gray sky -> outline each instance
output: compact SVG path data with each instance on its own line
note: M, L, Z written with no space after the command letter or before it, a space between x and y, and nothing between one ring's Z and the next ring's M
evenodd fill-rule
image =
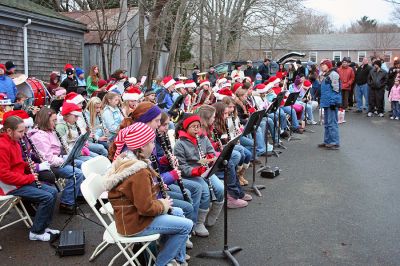
M339 28L343 25L350 25L351 21L355 21L365 15L371 18L375 19L379 22L387 23L390 22L390 14L393 8L391 4L386 2L382 0L305 0L304 4L307 8L311 8L315 10L320 14L326 14L330 16L331 20L335 27Z

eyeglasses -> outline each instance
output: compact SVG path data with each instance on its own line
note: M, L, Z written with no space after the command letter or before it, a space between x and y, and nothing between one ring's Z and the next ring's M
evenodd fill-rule
M194 129L200 129L201 126L199 125L192 125L190 126L189 127L189 128Z

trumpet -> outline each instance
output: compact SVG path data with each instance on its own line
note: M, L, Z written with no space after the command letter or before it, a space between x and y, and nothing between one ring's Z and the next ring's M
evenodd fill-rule
M156 173L156 177L159 187L161 195L163 199L167 199L168 197L168 196L165 189L165 185L163 181L161 176L160 176L158 167L156 158L154 154L153 153L150 157L150 160L153 168ZM170 214L172 213L172 209L169 209L168 212L168 214Z
M22 149L26 157L27 163L28 163L31 174L33 174L35 177L35 183L36 187L40 189L41 188L41 184L37 178L37 173L34 166L34 163L30 157L28 151L27 146L24 140L22 139L21 138L20 142Z
M200 139L201 138L197 135L196 134L197 145L200 158L201 165L205 167L209 168L208 163L206 157L201 148ZM213 186L210 179L209 178L205 178L205 180L209 188L211 201L217 201L217 200Z

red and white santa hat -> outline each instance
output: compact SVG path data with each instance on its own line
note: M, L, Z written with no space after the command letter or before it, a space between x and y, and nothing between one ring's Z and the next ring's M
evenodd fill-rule
M268 86L265 85L261 83L261 84L256 85L255 88L254 92L261 94L261 93L265 93L269 90Z
M168 88L176 83L176 82L173 78L172 76L167 76L163 78L163 81L164 87L168 89Z
M68 102L64 102L62 108L61 115L65 116L66 115L72 114L77 116L81 116L82 110L83 109L79 106L73 103Z
M312 84L309 80L305 80L303 83L303 88L306 89L307 89L311 88Z
M221 84L220 87L221 89L226 88L231 88L231 82L232 81L228 80L227 81Z
M239 74L235 74L235 76L233 78L234 81L242 81L242 79L240 75Z
M226 78L220 78L216 80L216 85L220 87L221 89L221 84L223 84L228 81L227 80Z
M251 77L246 76L245 78L244 76L243 82L248 81L246 82L252 83L252 81Z
M229 97L233 97L233 93L232 92L229 88L226 87L218 91L218 93L214 93L215 97L216 97L217 101L221 101L224 97L228 96Z
M123 101L137 101L143 97L144 96L143 94L137 86L132 86L126 90L122 96Z
M210 82L208 81L210 80L202 80L200 83L199 87L201 88L206 85L211 86Z
M233 85L233 90L232 88L233 93L237 93L236 92L238 89L243 87L243 84L238 82Z
M268 81L268 85L271 84L273 85L271 86L274 86L280 82L282 80L278 78L279 77L273 76L269 78Z
M183 82L181 81L177 81L175 84L175 88L178 89L186 87L185 86Z
M119 95L121 95L121 93L117 85L113 84L108 84L106 88L107 93L108 92L112 92L115 93Z
M125 145L131 150L134 150L142 147L151 141L155 140L155 134L154 130L145 124L140 122L137 122L125 128L120 130L114 141L116 147L116 151L114 157L114 161L122 150Z
M137 79L134 77L130 77L129 79L128 77L128 82L133 85L136 85L137 83Z
M28 113L26 111L22 110L12 110L14 111L9 111L5 113L4 112L3 119L2 123L5 124L4 123L8 117L15 116L17 116L23 119L25 127L33 127L34 123L32 117L29 117Z
M186 89L187 88L195 88L197 87L196 83L192 80L186 80L184 85Z
M76 105L84 102L85 100L82 95L78 94L74 92L71 92L67 94L64 99L64 102L72 103L76 104Z

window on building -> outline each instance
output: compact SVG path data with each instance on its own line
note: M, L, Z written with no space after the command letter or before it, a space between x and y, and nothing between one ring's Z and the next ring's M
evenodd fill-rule
M317 63L317 52L310 52L309 55L309 61L316 63Z
M359 51L358 54L358 62L362 62L363 60L366 56L366 51Z
M337 62L340 62L342 60L341 53L340 51L337 51L333 52L333 60Z
M272 51L265 51L265 54L266 58L271 59L272 59Z
M392 52L393 51L385 51L383 56L384 62L388 62L389 63L391 62Z

